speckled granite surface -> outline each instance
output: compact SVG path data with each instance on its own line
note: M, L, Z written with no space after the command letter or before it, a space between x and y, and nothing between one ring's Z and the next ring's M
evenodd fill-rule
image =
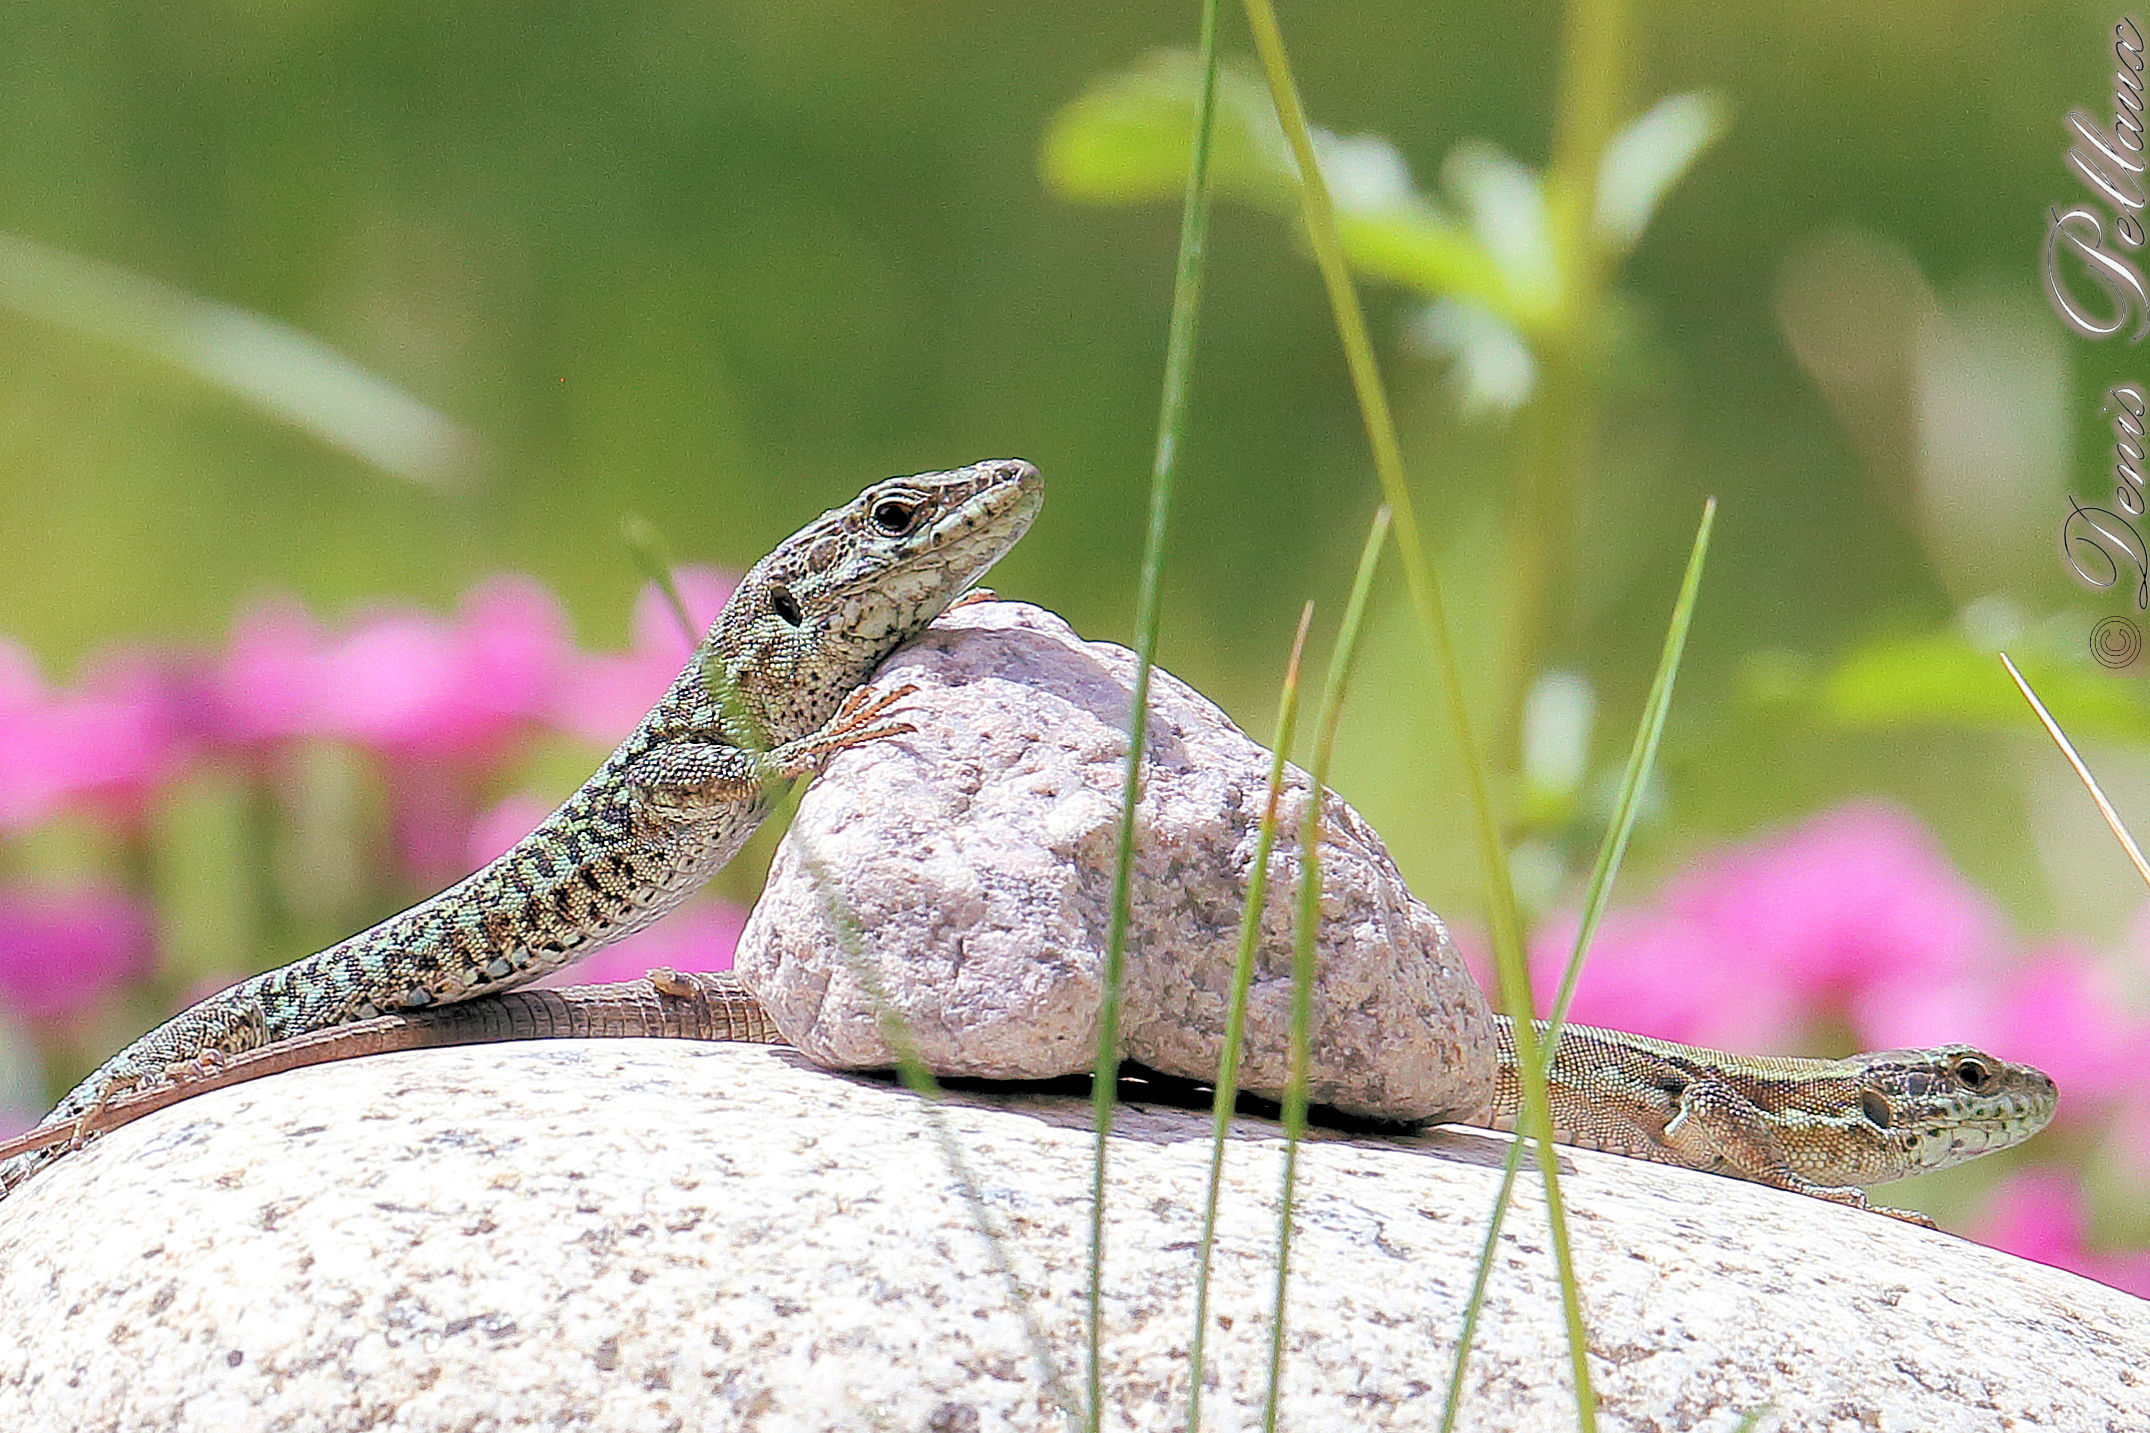
M57 1165L0 1206L0 1429L381 1431L1059 1429L1016 1317L917 1108L890 1086L813 1070L782 1049L619 1040L430 1051L314 1068L199 1097L129 1126ZM1899 1222L1685 1170L1563 1150L1606 1430L1730 1430L1747 1408L1774 1404L1763 1430L2138 1430L2150 1426L2150 1303ZM1489 1134L1438 1132L1400 1141L1327 1137L1303 1150L1284 1425L1298 1430L1431 1428L1504 1142ZM1113 1148L1104 1378L1108 1428L1170 1429L1180 1422L1207 1120L1200 1112L1132 1109ZM1079 1379L1091 1159L1088 1104L1066 1098L961 1096L948 1110L1062 1370ZM1492 1284L1464 1427L1523 1432L1573 1428L1563 1339L1538 1202L1528 1184ZM1258 1427L1281 1145L1271 1124L1243 1120L1231 1150L1214 1300L1206 1428Z

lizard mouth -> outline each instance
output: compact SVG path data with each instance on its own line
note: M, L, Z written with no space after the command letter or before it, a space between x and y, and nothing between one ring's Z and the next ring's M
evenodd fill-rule
M934 523L937 540L924 546L923 553L934 567L963 575L963 586L974 580L1009 550L1031 525L1043 503L1043 478L1035 466L1021 459L987 460L940 476L957 489L953 502Z
M982 526L1007 531L1011 542L1025 531L1043 504L1043 477L1035 466L1021 458L980 462L963 471L979 474L979 488L960 502L950 516L953 521L968 517Z

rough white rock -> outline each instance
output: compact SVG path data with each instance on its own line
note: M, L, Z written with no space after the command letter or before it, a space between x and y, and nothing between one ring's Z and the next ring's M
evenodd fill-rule
M809 789L740 943L736 966L792 1042L818 1063L839 1068L886 1068L892 1058L814 865L852 913L874 973L935 1072L1001 1078L1058 1076L1091 1067L1108 920L1133 658L1123 647L1083 641L1057 617L1029 605L994 602L957 609L881 667L877 686L917 685L898 713L917 733L841 752ZM1191 1080L1216 1076L1243 904L1272 757L1193 690L1161 670L1153 675L1150 754L1139 817L1121 1047L1124 1057ZM1482 1110L1492 1094L1495 1050L1484 1001L1439 919L1410 894L1377 835L1333 793L1325 804L1312 1081L1314 1099L1353 1112L1400 1120L1443 1119ZM1249 1006L1243 1086L1274 1097L1284 1085L1293 899L1301 872L1296 835L1310 781L1290 769Z
M613 1430L1059 1430L1021 1325L917 1105L890 1085L808 1069L794 1052L756 1047L594 1040L423 1052L311 1069L204 1095L130 1125L49 1169L0 1205L0 1428L94 1433ZM1726 1432L1764 1403L1763 1433L2141 1430L2150 1426L2150 1305L2081 1279L1871 1214L1684 1170L1561 1151L1606 1433ZM1432 1428L1504 1145L1499 1135L1442 1131L1401 1140L1318 1138L1301 1152L1282 1422L1295 1430ZM1126 1110L1112 1152L1103 1374L1108 1429L1180 1427L1208 1134L1203 1112ZM955 1097L946 1112L1064 1378L1080 1381L1091 1159L1088 1103L1042 1096ZM1539 1199L1528 1179L1500 1253L1470 1374L1463 1427L1512 1433L1573 1429L1565 1343ZM1239 1121L1231 1149L1216 1263L1205 1428L1258 1428L1267 1357L1280 1142L1273 1124Z

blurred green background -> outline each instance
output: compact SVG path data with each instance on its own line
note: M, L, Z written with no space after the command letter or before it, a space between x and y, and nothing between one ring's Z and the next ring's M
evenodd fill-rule
M1013 453L1048 474L1046 515L994 580L1102 639L1129 637L1177 216L1174 205L1089 206L1047 191L1039 151L1054 116L1099 77L1193 38L1193 7L642 3L587 5L82 0L0 6L0 230L292 325L450 418L471 442L428 483L397 476L270 418L179 366L17 306L0 309L0 624L64 679L84 655L119 640L215 642L248 598L282 589L329 613L392 596L444 608L479 574L526 570L563 595L586 643L618 645L638 578L618 521L645 514L681 556L738 566L872 477ZM2046 207L2080 192L2062 166L2062 115L2110 110L2109 11L2086 6L1680 5L1640 13L1628 113L1676 91L1713 92L1731 127L1669 196L1615 281L1630 341L1609 369L1545 655L1596 691L1595 769L1622 756L1704 495L1724 503L1638 879L1703 844L1871 791L1911 805L2023 927L2112 939L2142 893L2053 753L1999 697L1983 715L1846 720L1818 683L1874 641L2015 633L2056 672L2114 709L2086 744L2126 810L2150 811L2138 675L2102 673L2082 652L2090 624L2126 600L2072 587L2056 556L2063 493L2105 490L2101 395L2128 360L2064 333L2037 288ZM1163 662L1263 730L1293 616L1309 595L1335 614L1376 490L1325 300L1295 233L1271 214L1223 203L1217 213L1180 509L1171 542ZM1561 16L1554 6L1294 3L1283 17L1312 118L1333 131L1385 135L1429 190L1452 146L1478 136L1537 166L1550 145ZM1468 917L1478 902L1466 820L1412 624L1391 571L1336 773L1432 902ZM1462 412L1442 364L1405 339L1423 300L1371 281L1365 287L1419 494L1494 724L1488 633L1517 420ZM1556 858L1595 841L1582 817L1552 824Z

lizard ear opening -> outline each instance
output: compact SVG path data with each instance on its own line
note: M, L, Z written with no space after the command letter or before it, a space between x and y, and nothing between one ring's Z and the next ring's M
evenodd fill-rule
M771 610L782 620L795 628L803 623L803 612L796 598L786 584L772 583L769 589L769 599Z
M1864 1090L1860 1096L1860 1110L1865 1119L1877 1128L1888 1129L1892 1123L1892 1114L1887 1101L1881 1093L1873 1090Z

